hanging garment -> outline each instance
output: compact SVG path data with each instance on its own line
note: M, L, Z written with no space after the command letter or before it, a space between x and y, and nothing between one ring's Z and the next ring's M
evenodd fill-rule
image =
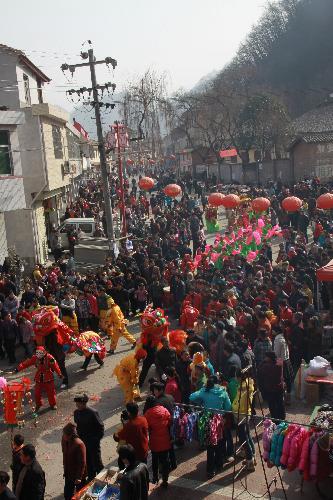
M289 425L284 422L281 422L276 428L272 436L271 449L269 457L270 462L277 466L281 465L280 464L280 459L282 452L283 445L284 435Z
M208 412L203 412L198 418L198 439L200 446L204 447L205 445L206 447L209 442L209 423L211 418L211 414Z
M263 424L264 428L263 437L263 446L264 450L263 454L263 458L266 462L269 460L269 456L271 448L271 442L273 434L276 428L276 424L269 419L265 419Z
M289 455L287 467L289 472L292 472L297 466L300 460L303 442L307 435L307 433L306 429L300 427L299 431L294 434L291 442L290 453Z
M218 414L214 414L211 419L209 425L210 430L209 435L209 445L214 446L218 444L218 442L222 440L223 436L224 427L224 423L223 416Z
M290 424L287 429L283 445L282 454L280 461L281 465L286 468L287 466L290 453L291 445L292 440L295 434L299 431L300 427L300 426L294 424Z

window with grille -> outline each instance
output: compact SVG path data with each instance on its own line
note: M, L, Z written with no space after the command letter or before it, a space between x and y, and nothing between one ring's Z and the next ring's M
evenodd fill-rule
M9 131L4 130L0 130L0 175L12 175L12 161L10 148L10 144Z
M71 159L79 159L80 157L80 149L79 142L77 138L70 130L66 129L67 140L68 152L68 158Z
M61 130L60 126L52 125L52 135L53 139L54 155L56 159L63 159L63 146L62 141Z
M29 105L31 105L31 99L30 90L29 77L25 74L23 74L24 91L25 95L25 102Z

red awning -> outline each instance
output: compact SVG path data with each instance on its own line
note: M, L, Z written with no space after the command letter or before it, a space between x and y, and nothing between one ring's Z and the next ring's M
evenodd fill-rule
M317 279L320 281L333 282L333 261L332 259L329 263L322 267L318 269L316 273L317 275Z

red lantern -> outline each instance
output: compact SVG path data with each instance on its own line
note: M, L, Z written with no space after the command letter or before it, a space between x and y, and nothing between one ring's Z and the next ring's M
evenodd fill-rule
M269 199L262 197L257 197L259 198L255 198L252 202L252 208L254 211L255 212L263 212L267 210L270 206L271 204Z
M24 377L21 382L11 382L7 384L3 391L4 397L4 413L3 417L6 424L11 425L17 425L20 419L18 417L22 411L23 400L25 392L30 389L30 379Z
M333 194L331 193L324 193L317 198L316 204L318 209L329 210L333 208Z
M209 205L216 207L222 206L223 204L224 195L222 193L216 192L211 194L208 197L208 201Z
M295 212L299 211L302 206L302 200L297 197L293 196L289 197L285 197L287 198L283 199L281 204L283 209L288 212Z
M164 193L168 196L172 198L176 197L181 194L182 191L180 186L176 184L168 184L164 189Z
M138 184L141 190L147 191L151 190L154 186L155 182L154 179L153 179L149 177L143 177L140 179Z
M240 196L238 196L234 194L227 194L223 199L221 204L226 208L234 209L235 208L239 205L241 201L239 197Z

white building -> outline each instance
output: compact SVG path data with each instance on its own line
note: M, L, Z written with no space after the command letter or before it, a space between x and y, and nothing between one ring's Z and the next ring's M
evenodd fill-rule
M0 79L3 83L0 87L0 264L8 246L14 246L18 254L31 265L36 262L44 263L47 258L47 237L52 225L58 225L67 203L71 202L77 193L79 179L83 171L83 166L86 162L81 152L81 144L87 143L87 137L75 126L69 123L69 114L61 108L43 102L42 85L51 81L20 51L0 44Z

